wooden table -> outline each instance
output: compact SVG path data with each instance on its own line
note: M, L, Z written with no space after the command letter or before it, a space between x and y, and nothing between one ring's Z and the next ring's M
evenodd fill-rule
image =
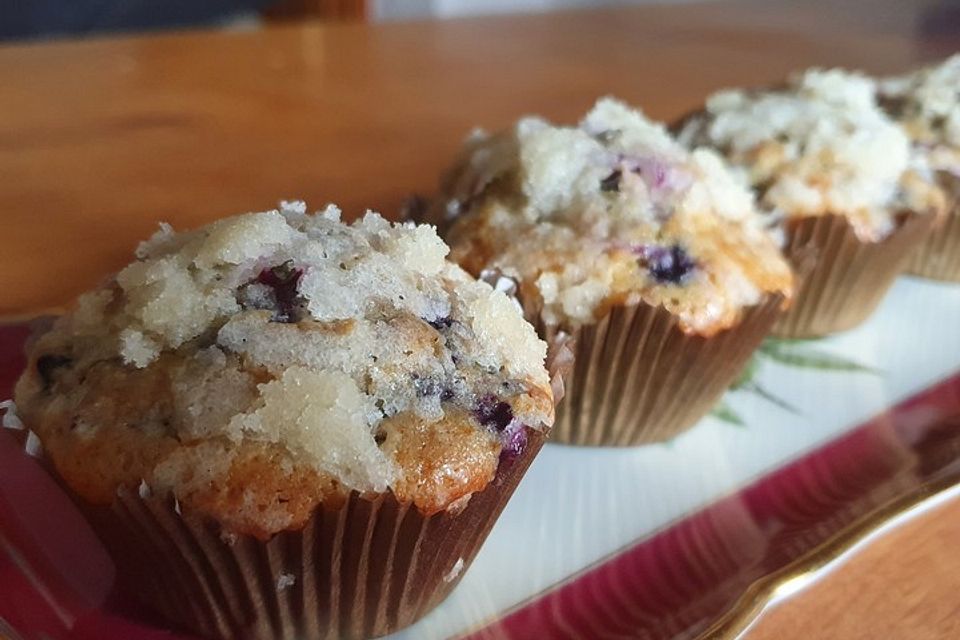
M888 533L854 556L837 570L828 574L812 587L762 614L755 626L746 635L746 640L820 639L853 640L899 639L932 640L960 638L960 561L955 547L960 535L960 503L954 500Z
M528 112L570 122L582 114L597 96L611 93L643 107L652 116L669 120L696 106L707 92L730 84L766 84L801 66L844 65L891 73L958 49L960 28L936 2L854 1L837 8L825 0L793 4L767 1L637 8L413 24L327 26L310 24L239 33L206 32L0 47L0 233L4 241L0 315L13 316L61 306L127 261L134 246L163 220L180 227L194 226L226 214L270 208L280 199L303 198L314 207L337 201L351 217L370 207L393 216L409 193L431 191L438 174L471 126L498 128ZM750 634L755 638L957 637L960 509L954 502L874 546L823 584L766 615Z

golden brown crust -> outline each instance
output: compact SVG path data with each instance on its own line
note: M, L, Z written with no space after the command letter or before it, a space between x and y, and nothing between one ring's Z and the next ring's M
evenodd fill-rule
M344 336L349 335L356 325L355 319L350 319L327 321L318 321L310 319L305 319L296 324L301 330L308 331L315 331L340 336Z
M182 509L199 512L216 520L229 532L252 535L263 540L267 539L280 528L293 530L302 528L320 503L334 508L347 497L347 493L336 480L328 475L320 473L306 465L293 463L281 447L271 444L262 445L243 443L237 449L232 463L225 473L178 498Z
M526 395L514 397L512 406L515 413L540 414L551 416L551 423L555 404L555 400L552 390L548 387L539 387L533 381L528 381L528 391Z
M491 433L475 428L469 415L463 412L448 411L444 418L434 423L425 423L412 414L401 414L384 423L383 432L386 438L382 448L399 465L401 478L393 489L400 502L413 502L426 516L438 512L469 495L484 488L494 478L501 446L498 438Z
M237 444L210 441L182 442L172 433L149 432L138 427L145 415L170 413L171 387L166 372L175 357L165 357L159 364L143 369L132 369L109 361L92 366L84 377L88 391L72 402L64 397L53 403L22 403L22 418L41 437L46 455L67 485L81 498L93 504L111 504L120 490L137 491L143 482L149 489L163 491L177 487L174 492L182 508L208 516L220 522L226 531L249 534L265 539L280 528L300 528L318 504L327 500L334 505L346 495L335 480L291 459L280 446L267 443L245 442ZM205 459L218 458L217 466L200 474L182 473L174 478L163 477L166 464L187 458ZM20 387L41 391L43 385L33 357Z
M145 432L137 427L141 420L151 413L169 411L170 397L170 383L159 367L130 371L105 361L91 367L84 377L89 392L73 398L60 398L51 402L21 402L18 408L26 424L39 435L47 455L66 482L83 498L95 503L109 503L115 497L118 486L137 486L142 479L149 477L156 463L177 447L178 441L171 435ZM24 376L18 384L17 398L24 397L29 389L35 394L50 393L38 372L36 353L32 355Z

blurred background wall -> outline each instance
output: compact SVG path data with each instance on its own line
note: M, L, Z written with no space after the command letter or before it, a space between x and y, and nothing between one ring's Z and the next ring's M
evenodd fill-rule
M129 31L140 31L201 26L254 26L263 22L290 19L367 20L375 21L432 18L516 12L539 12L557 9L658 2L681 2L685 0L0 0L0 39L30 39L60 37L72 37Z
M271 22L306 19L341 21L387 21L546 11L632 4L672 4L699 0L0 0L0 41L71 37L180 28L217 26L254 28ZM894 28L902 29L902 20L920 21L916 27L924 33L955 34L960 30L960 0L877 0L877 10L871 18L873 24L888 18ZM849 13L852 19L861 20L862 4L833 0L795 0L798 5L819 6L833 15ZM758 15L781 12L791 1L747 0L726 0L756 5Z
M600 6L651 3L655 2L664 3L690 1L683 0L479 0L371 0L370 12L373 19L384 20L434 17L451 17L519 12L540 12L561 9L584 8Z

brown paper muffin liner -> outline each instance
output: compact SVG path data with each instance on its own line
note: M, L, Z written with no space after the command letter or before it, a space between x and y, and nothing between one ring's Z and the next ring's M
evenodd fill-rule
M948 197L949 205L942 224L927 235L925 241L911 255L907 269L909 273L931 279L954 282L960 282L960 177L940 172L938 176L940 183Z
M778 294L766 296L757 306L747 309L738 325L710 337L686 334L679 327L677 317L663 308L644 304L616 307L596 324L581 327L570 335L574 359L572 372L564 378L566 397L559 407L551 436L551 441L574 445L631 446L668 440L692 426L709 411L737 376L780 314L784 298ZM554 342L563 331L538 321L538 331L549 341Z
M876 309L895 279L904 269L912 251L916 250L937 219L934 214L903 213L898 216L896 229L880 242L862 242L847 219L839 214L803 218L788 224L785 254L799 274L797 292L790 308L774 325L773 334L779 337L794 338L817 337L853 328L861 323Z
M308 638L314 639L369 638L387 634L412 624L441 602L454 588L480 548L493 525L544 442L544 434L527 427L528 444L519 455L502 459L494 479L484 490L473 495L462 512L424 515L414 506L398 502L391 492L370 497L352 492L341 507L320 506L302 530L281 532L265 542L247 535L224 540L217 522L181 511L171 498L127 492L109 506L95 506L75 499L116 562L118 589L180 628L207 638L281 639Z

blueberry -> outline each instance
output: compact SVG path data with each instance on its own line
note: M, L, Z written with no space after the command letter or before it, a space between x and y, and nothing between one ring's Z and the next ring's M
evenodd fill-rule
M499 431L503 431L513 419L513 412L511 406L507 403L499 400L496 396L490 395L485 395L478 400L473 413L478 422L484 426L491 427Z
M659 283L681 284L686 281L696 266L696 262L692 258L678 243L668 247L658 246L643 246L639 252L640 256L639 260L642 265L646 266L653 278Z
M438 331L448 328L453 324L452 318L448 316L440 317L433 320L426 320L428 324Z
M600 190L603 192L618 192L620 188L620 184L622 173L620 169L614 171L600 182Z
M597 132L594 136L595 139L602 144L607 145L614 141L621 134L621 130L605 130L603 131Z
M501 461L519 456L524 450L528 441L526 429L521 423L517 428L509 431L509 434L505 432L500 455Z
M293 267L292 261L288 261L282 264L262 271L257 278L257 282L269 286L274 291L277 307L273 320L286 323L295 321L296 312L302 301L297 291L298 284L303 274L303 270Z
M57 371L72 364L72 358L62 355L48 354L38 358L36 364L36 368L43 384L44 391L50 389L54 381L54 377Z

